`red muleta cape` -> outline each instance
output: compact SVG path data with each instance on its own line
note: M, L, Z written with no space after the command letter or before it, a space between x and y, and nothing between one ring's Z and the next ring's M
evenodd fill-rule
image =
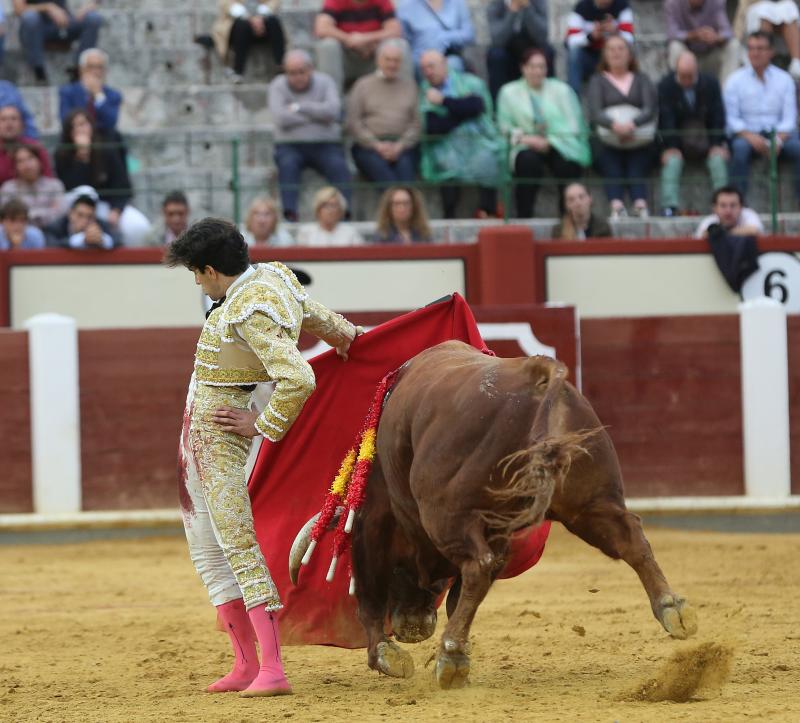
M288 557L291 544L303 524L319 511L326 493L362 423L381 378L423 350L450 339L459 339L481 350L486 349L469 306L457 293L443 300L386 322L360 337L352 346L346 363L331 350L311 360L318 386L283 440L275 445L264 440L249 485L257 537L285 606L279 617L283 644L322 644L349 648L366 647L366 636L356 614L356 598L348 595L350 559L349 551L341 558L332 584L325 581L334 535L323 536L309 564L301 569L297 587L289 581ZM512 554L501 577L514 577L537 563L543 551L551 523L518 533L512 544Z

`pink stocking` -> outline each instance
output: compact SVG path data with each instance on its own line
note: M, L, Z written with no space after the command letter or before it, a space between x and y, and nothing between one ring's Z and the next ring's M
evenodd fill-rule
M239 695L246 697L283 695L292 693L291 687L285 676L281 660L279 634L277 621L274 613L267 610L261 605L248 611L252 626L256 633L261 651L261 664L257 675L248 688Z
M256 640L249 618L241 598L217 606L219 617L230 639L235 656L235 663L231 672L206 688L207 692L214 693L245 690L257 676L259 671L259 663L255 644Z

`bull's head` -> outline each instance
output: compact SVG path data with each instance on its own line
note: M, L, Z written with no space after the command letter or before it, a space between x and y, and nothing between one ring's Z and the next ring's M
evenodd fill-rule
M296 585L298 580L300 566L306 564L310 557L310 551L313 550L311 535L313 528L319 519L320 513L317 513L305 523L298 533L291 547L289 555L289 569L291 582ZM338 523L344 507L337 507L334 515L327 528L329 530L334 530Z

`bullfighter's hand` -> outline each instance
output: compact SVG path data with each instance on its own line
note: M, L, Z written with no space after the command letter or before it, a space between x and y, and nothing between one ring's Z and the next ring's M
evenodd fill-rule
M337 354L345 361L347 361L349 349L352 343L357 336L364 333L364 329L360 326L355 326L355 333L353 339L349 341L342 345L335 348Z
M259 415L258 412L247 409L239 409L226 406L222 406L215 411L211 419L225 431L247 438L252 438L258 435L259 433L255 426L255 422Z

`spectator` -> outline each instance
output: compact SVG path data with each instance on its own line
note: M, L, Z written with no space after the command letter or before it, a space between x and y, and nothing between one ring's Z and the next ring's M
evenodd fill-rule
M574 91L565 83L554 78L546 78L547 67L546 58L540 49L528 49L523 55L521 70L523 78L506 84L500 91L497 110L497 122L501 131L510 135L512 145L510 159L512 174L517 183L515 189L517 216L524 219L533 216L541 179L547 166L559 184L559 199L563 193L563 181L578 179L591 161L587 128L580 103Z
M166 195L162 202L162 220L153 227L144 239L144 246L150 246L162 247L169 244L181 235L189 226L190 207L189 202L184 192L179 190L173 190Z
M254 199L251 203L246 214L244 227L242 233L248 245L255 246L287 247L295 244L292 236L285 228L280 226L280 220L277 205L273 199L267 196Z
M112 249L117 243L117 237L109 226L103 221L96 217L97 200L90 195L80 195L71 202L69 212L55 221L45 229L48 239L48 245L79 249L92 248Z
M655 130L657 113L657 97L656 90L649 78L638 70L638 65L628 44L620 35L606 39L597 73L592 77L588 89L588 112L593 126L597 128L599 139L596 161L599 170L605 181L606 193L610 202L612 219L626 215L624 203L624 186L628 187L635 211L641 218L648 215L646 180L653 163Z
M568 52L567 65L568 83L580 97L583 82L594 74L600 60L605 43L609 37L619 35L631 46L634 41L634 29L633 14L626 0L580 0L568 17L568 24L566 42Z
M251 47L256 44L269 46L274 61L277 66L281 64L285 53L286 43L284 30L278 15L280 0L247 0L240 2L233 0L219 0L219 13L212 27L213 42L222 61L226 66L225 70L230 80L237 84L242 82ZM229 52L232 56L232 66L227 67Z
M398 39L392 38L382 42L376 54L378 71L357 81L350 94L347 111L347 129L354 139L352 150L353 159L361 174L370 181L387 184L400 182L409 183L414 180L420 129L416 83L409 77L400 76L406 43Z
M381 198L377 215L377 227L376 242L386 244L396 244L409 245L415 243L430 243L432 238L423 196L417 189L407 186L399 186L386 189Z
M723 82L739 66L740 44L734 36L728 18L725 0L665 0L667 35L669 42L669 69L674 70L680 55L688 50L695 54L701 71Z
M735 31L739 37L745 36L750 37L753 33L760 31L772 36L777 32L782 36L791 59L788 70L795 80L800 80L800 26L797 21L800 16L796 0L739 0L734 26Z
M336 247L360 245L364 243L362 236L350 223L342 222L347 210L347 202L343 194L333 187L329 186L321 189L314 195L314 216L317 222L302 225L298 234L298 245L303 246L326 247Z
M725 231L732 235L740 236L757 235L763 234L765 230L760 218L754 210L743 205L743 198L741 193L736 187L727 186L718 189L714 192L712 202L712 214L704 218L699 225L695 233L695 238L706 238L710 227L715 224L720 224Z
M685 159L705 162L710 175L713 190L727 185L729 153L724 139L725 113L720 86L716 78L699 72L696 58L689 50L679 55L674 73L667 73L658 85L659 125L663 148L662 155L661 187L663 216L675 216L681 207L680 196L680 181Z
M38 155L45 175L52 176L52 170L50 160L46 151L38 141L23 135L23 121L21 113L15 105L0 107L0 185L15 176L15 167L13 154L16 147L25 143L35 150Z
M317 63L334 79L339 94L343 94L345 89L356 79L375 70L375 50L384 39L402 37L402 29L395 15L395 10L391 0L324 0L322 9L314 20L314 32L317 39L316 46Z
M33 69L37 82L47 83L44 53L45 42L52 41L78 42L77 54L96 46L102 19L93 2L89 2L74 14L69 12L66 0L13 0L14 11L21 19L19 33L20 43L26 54L27 61Z
M437 50L428 50L421 56L420 67L424 80L421 87L421 114L424 132L429 137L422 143L421 174L427 182L442 184L440 189L445 218L454 218L460 193L458 186L452 183L478 184L479 189L479 207L476 216L484 218L497 214L496 190L501 174L500 164L503 153L503 145L492 119L492 103L486 86L477 76L452 69L443 54Z
M96 48L90 48L81 53L78 60L79 80L59 87L59 110L61 122L75 109L85 110L94 121L97 130L109 136L116 131L122 97L121 93L105 84L109 56L103 51Z
M39 249L45 247L45 238L43 232L37 227L28 223L28 209L24 202L17 198L13 198L0 205L0 251L19 249Z
M755 154L766 157L770 154L771 143L769 139L774 130L776 148L779 158L788 157L794 164L795 192L800 200L800 141L797 134L797 107L796 86L791 76L771 63L772 57L772 35L758 31L750 35L747 40L747 48L749 64L732 73L726 84L723 95L726 113L728 134L732 136L730 173L732 183L746 197L750 162Z
M423 53L431 49L439 51L446 59L451 68L460 71L465 71L463 55L465 47L475 42L475 35L468 6L464 0L402 0L398 8L398 16L402 24L403 34L410 44L414 63L420 66Z
M611 228L606 220L595 216L592 210L592 197L587 188L581 183L570 183L564 190L563 197L564 212L560 222L553 227L552 234L553 239L570 240L584 240L588 238L604 238L612 236Z
M492 99L496 100L500 88L507 83L520 78L520 70L523 56L528 49L535 48L541 50L547 59L548 77L554 74L554 50L548 41L548 13L546 0L490 0L487 9L487 15L491 45L487 54L488 83Z
M14 106L19 110L23 120L23 135L32 139L39 139L39 134L36 125L34 117L28 108L21 94L15 85L9 81L5 80L0 80L0 108L8 106Z
M19 198L26 204L31 222L40 227L46 226L59 216L63 207L64 187L60 179L44 176L41 159L36 147L25 144L16 147L13 153L13 159L15 167L15 178L7 181L0 186L0 202L4 203L11 198Z
M108 140L101 134L97 133L94 123L86 110L77 109L70 112L63 121L60 144L55 153L56 172L68 191L81 186L88 186L96 190L99 197L97 204L97 215L119 234L126 246L141 246L151 227L149 221L140 211L130 204L133 193L127 169L117 148L108 148Z
M275 157L284 216L289 221L297 221L299 188L302 170L306 167L314 168L342 192L349 203L351 175L347 165L341 140L341 100L333 80L328 75L315 71L309 54L305 50L296 49L288 51L284 59L285 73L276 77L269 85L269 106L274 122Z

